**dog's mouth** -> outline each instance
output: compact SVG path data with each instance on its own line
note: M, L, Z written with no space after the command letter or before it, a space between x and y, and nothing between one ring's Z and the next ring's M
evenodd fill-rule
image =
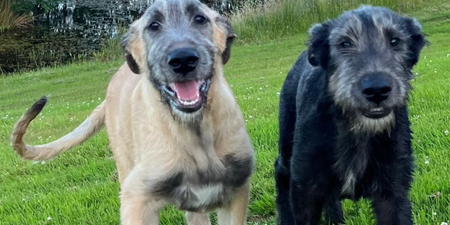
M163 92L169 96L171 106L183 112L188 113L192 113L197 111L201 109L204 104L206 100L207 93L210 87L211 81L210 77L209 79L195 80L180 81L164 84L163 83L162 87Z
M362 113L365 117L373 119L379 119L387 116L391 113L392 109L382 107L378 107L376 108L370 108L362 111Z

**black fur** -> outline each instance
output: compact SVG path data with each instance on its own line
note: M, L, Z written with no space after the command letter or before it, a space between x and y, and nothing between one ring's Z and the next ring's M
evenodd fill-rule
M352 131L352 121L344 115L341 108L335 103L328 90L330 74L333 69L332 60L328 54L329 46L327 39L330 29L324 24L312 29L308 50L302 53L286 78L280 96L279 121L279 155L275 163L277 196L278 224L287 225L310 225L319 224L323 212L327 223L336 224L344 222L340 200L345 198L356 200L363 198L371 199L374 214L379 225L413 225L411 206L408 195L412 180L413 162L410 124L406 105L394 109L395 123L392 129L376 133L358 132ZM412 36L408 61L409 69L417 63L419 53L426 41L418 30L411 30L418 35ZM342 191L348 176L350 170L356 179L350 191Z
M233 190L242 186L249 178L253 169L253 157L239 157L232 154L226 156L221 160L226 170L219 170L212 166L205 170L199 170L193 174L189 174L185 172L179 172L174 174L166 179L159 182L155 185L149 185L149 191L160 197L167 198L171 198L175 197L180 202L174 203L181 209L191 211L197 211L203 209L213 209L223 204L232 196ZM218 184L222 182L224 194L219 198L207 205L203 205L199 208L196 208L189 204L190 202L198 200L196 196L187 186L204 187L210 185ZM147 183L152 184L152 182Z

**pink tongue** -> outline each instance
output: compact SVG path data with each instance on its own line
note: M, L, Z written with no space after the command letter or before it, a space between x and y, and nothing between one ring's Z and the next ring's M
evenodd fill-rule
M184 82L176 82L174 83L176 87L177 94L180 99L185 101L188 100L193 100L197 99L198 93L199 91L197 85L198 81L192 80Z

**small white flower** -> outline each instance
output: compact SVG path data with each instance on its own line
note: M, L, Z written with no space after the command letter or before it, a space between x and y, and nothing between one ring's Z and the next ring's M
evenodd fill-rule
M250 119L254 117L250 115L249 117Z
M262 90L264 88L260 87L259 90Z
M51 217L47 217L47 219L49 222L52 218Z
M437 212L434 212L432 213L434 217L435 216L437 215Z
M439 225L448 225L448 223L447 222L443 222Z
M449 135L449 131L447 130L445 130L444 133L447 137Z
M101 98L99 96L98 101L101 101Z
M262 99L258 98L257 98L258 101Z
M428 165L429 164L429 160L427 159L430 157L426 156L425 159L425 164Z

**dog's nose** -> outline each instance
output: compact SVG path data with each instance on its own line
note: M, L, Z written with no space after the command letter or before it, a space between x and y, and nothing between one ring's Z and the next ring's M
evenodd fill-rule
M173 50L169 55L168 60L169 67L175 72L178 73L185 75L190 72L194 70L197 66L199 61L199 56L196 50L191 48L182 48L180 49Z
M385 75L379 74L371 74L362 79L361 83L362 93L365 98L369 101L379 104L380 103L388 98L392 89L390 81L389 81Z

